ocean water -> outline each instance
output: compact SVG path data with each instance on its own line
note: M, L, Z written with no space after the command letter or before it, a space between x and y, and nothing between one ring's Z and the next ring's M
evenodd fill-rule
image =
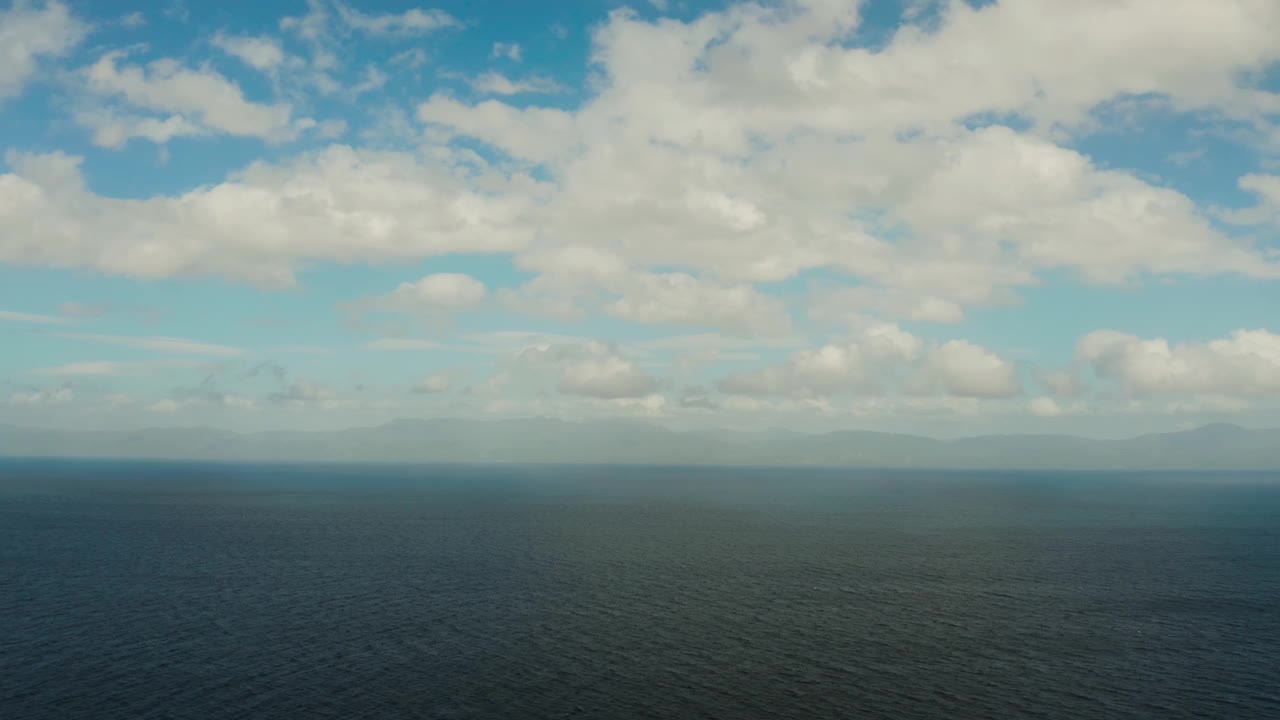
M0 460L0 719L179 718L1072 718L1280 718L1280 477L1260 474L1030 474L704 468L255 466L175 463L102 463Z

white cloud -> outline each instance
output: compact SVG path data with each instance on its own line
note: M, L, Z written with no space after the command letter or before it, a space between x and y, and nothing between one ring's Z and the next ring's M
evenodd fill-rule
M1165 97L1164 111L1201 111L1249 119L1279 100L1248 86L1242 68L1262 69L1280 57L1280 10L1249 0L1203 3L1136 0L1113 6L1028 0L973 9L960 2L948 4L933 30L906 27L880 52L848 46L856 3L793 3L781 8L741 4L687 23L669 20L654 24L620 11L595 30L593 60L601 70L599 92L574 112L485 101L471 105L437 94L418 107L419 120L489 144L519 163L541 164L555 187L538 227L557 244L609 252L631 269L673 269L730 282L775 282L823 267L858 282L858 305L883 316L931 322L960 322L967 308L1012 303L1017 289L1038 284L1052 271L1068 269L1092 284L1126 281L1150 275L1235 273L1268 278L1280 276L1280 267L1248 242L1214 228L1189 197L1128 172L1101 168L1085 155L1049 141L1096 121L1090 114L1109 102L1140 94ZM957 124L978 115L1026 120L1035 130L1024 134L1001 126L971 130ZM537 297L548 313L570 318L575 303L552 292Z
M495 42L491 48L491 58L502 58L516 62L522 61L522 49L520 44L516 43L511 43Z
M636 323L717 328L734 333L763 336L782 335L790 330L791 318L783 302L743 283L722 283L681 272L656 273L630 270L625 260L615 254L590 247L577 246L530 252L520 258L521 267L541 271L540 275L522 287L501 293L509 307L518 312L570 319L580 315L585 304L616 318Z
M71 322L68 318L38 314L16 312L0 310L0 321L16 322L34 324L67 324Z
M408 338L380 338L364 344L363 349L379 351L411 351L434 350L451 350L474 351L475 348L427 340Z
M913 392L932 394L940 389L950 396L987 399L1009 397L1021 394L1022 388L1016 365L984 347L964 340L951 340L930 351L924 365L916 376L910 379L909 387Z
M718 384L720 391L735 395L760 396L780 396L805 399L818 399L847 394L878 395L898 388L917 395L941 394L957 398L999 399L1021 394L1022 389L1016 365L984 347L962 340L955 340L929 347L919 338L890 324L872 324L846 340L792 353L784 363L728 376Z
M414 282L403 283L390 293L374 298L368 298L359 302L378 309L414 313L454 312L475 307L485 299L487 291L483 283L468 275L457 273L435 273Z
M152 412L169 414L175 413L181 409L181 404L174 400L169 398L164 398L153 403L147 406L146 410Z
M214 46L251 67L263 72L272 72L281 66L286 60L286 56L278 40L272 37L260 36L235 36L219 33L212 38Z
M1031 400L1029 407L1032 414L1041 417L1056 417L1062 415L1064 411L1057 401L1050 397L1041 396Z
M1259 396L1280 396L1280 336L1262 329L1250 330L1241 329L1233 332L1229 337L1204 343L1191 342L1174 344L1163 338L1145 339L1108 329L1091 333L1080 340L1077 351L1082 360L1089 362L1098 378L1115 381L1134 395L1182 394L1244 398Z
M557 386L562 393L609 400L641 398L651 395L658 387L657 380L644 372L632 362L610 352L599 352L570 364L564 368Z
M461 22L443 10L413 8L401 13L372 14L362 12L342 2L333 2L339 17L347 27L357 31L376 36L410 36L421 35L443 29L461 27Z
M0 174L0 262L77 268L86 267L109 273L149 278L212 273L264 286L292 286L294 265L309 258L343 262L408 260L457 251L484 252L519 249L534 236L528 217L535 205L539 184L528 177L473 169L460 178L458 156L450 154L424 159L405 154L361 151L340 145L278 165L258 162L222 184L197 188L183 195L142 200L118 200L93 194L84 187L77 156L8 154L11 174Z
M137 364L120 362L102 361L89 361L72 363L51 367L34 369L31 374L65 376L115 376L127 373L137 368Z
M1218 214L1228 222L1239 225L1261 225L1272 224L1280 227L1280 175L1250 174L1241 178L1238 184L1240 189L1257 196L1257 204L1251 207L1237 210L1219 210Z
M60 365L33 369L29 374L68 377L105 377L147 373L166 368L208 367L205 363L198 361L167 361L133 362L103 361L88 361L68 363ZM208 354L206 351L198 354Z
M224 134L276 141L292 139L298 132L291 118L293 108L287 103L261 104L248 101L236 84L209 68L191 69L172 59L159 59L144 66L121 63L125 56L122 51L108 52L82 72L89 91L107 100L119 100L124 103L124 110L100 107L79 112L77 120L94 131L94 144L118 149L134 136L161 143L180 135ZM140 111L162 114L158 116L139 115Z
M553 381L558 393L607 401L635 400L653 395L659 388L660 382L623 354L617 344L598 341L522 332L504 332L488 334L487 342L505 350L507 361L493 377L486 392L508 395L514 390L540 392L546 389L546 381Z
M429 58L425 51L420 48L414 48L397 53L390 58L390 64L395 65L403 65L413 69L417 69L422 67L428 62Z
M9 399L11 404L32 406L39 405L55 405L66 404L75 398L72 388L64 387L56 389L25 391L12 394Z
M436 394L448 391L453 386L453 379L452 375L445 373L435 373L424 378L413 386L413 392L421 394Z
M116 345L160 352L226 357L242 356L248 353L244 349L230 346L203 342L180 338L148 336L130 336L84 333L65 333L57 333L57 337Z
M88 25L74 17L64 4L55 0L34 5L21 0L6 9L0 9L0 102L19 95L35 73L43 60L65 56L82 40L89 30Z
M342 406L342 402L333 388L319 383L305 380L297 380L288 385L283 391L270 395L271 402L296 409L311 407L330 409Z
M784 363L758 370L746 371L728 376L717 385L720 390L733 395L786 396L801 398L814 398L849 393L878 393L885 389L886 382L892 380L899 370L908 366L920 356L924 345L918 338L892 325L874 325L846 341L828 344L816 349L807 349L792 353Z
M470 81L472 86L476 91L484 94L493 95L542 94L560 93L565 91L564 87L550 78L543 76L532 76L514 80L498 72L491 71L478 76Z

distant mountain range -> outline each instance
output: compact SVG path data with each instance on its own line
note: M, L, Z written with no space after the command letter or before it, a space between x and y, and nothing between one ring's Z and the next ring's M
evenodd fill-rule
M1003 469L1280 469L1280 429L1248 429L1228 424L1213 424L1189 431L1147 435L1121 440L1098 440L1062 435L991 435L947 441L912 435L859 431L808 434L787 432L675 431L647 423L623 420L579 423L550 419L474 420L396 420L380 426L329 432L261 432L244 434L215 429L163 428L122 431L72 431L0 426L0 456L339 462L579 463L893 467Z

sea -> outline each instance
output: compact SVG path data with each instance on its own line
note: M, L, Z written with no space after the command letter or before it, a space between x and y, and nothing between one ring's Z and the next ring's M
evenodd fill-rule
M1062 718L1211 718L1216 720L1280 718L1280 475L1225 473L1046 473L747 468L551 466L356 466L0 460L0 716L3 720L409 718Z

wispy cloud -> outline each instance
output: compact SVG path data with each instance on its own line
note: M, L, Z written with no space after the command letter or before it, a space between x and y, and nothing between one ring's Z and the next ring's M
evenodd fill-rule
M210 356L231 357L247 355L247 351L241 348L179 338L156 336L126 336L84 333L57 333L57 336L70 339L77 339L148 350Z
M382 351L408 351L439 350L465 352L486 352L485 348L457 344L443 343L429 340L406 338L380 338L364 344L364 349Z
M6 321L37 324L55 324L60 325L71 324L68 318L47 315L24 313L0 310L0 321Z
M478 92L495 95L512 95L536 93L541 94L550 94L566 92L566 88L550 78L541 76L533 76L521 79L512 79L498 72L487 72L471 80L472 87Z
M168 360L151 362L85 361L33 369L29 374L36 375L71 377L108 377L140 373L163 368L184 367L202 367L207 365L207 361L179 360Z

